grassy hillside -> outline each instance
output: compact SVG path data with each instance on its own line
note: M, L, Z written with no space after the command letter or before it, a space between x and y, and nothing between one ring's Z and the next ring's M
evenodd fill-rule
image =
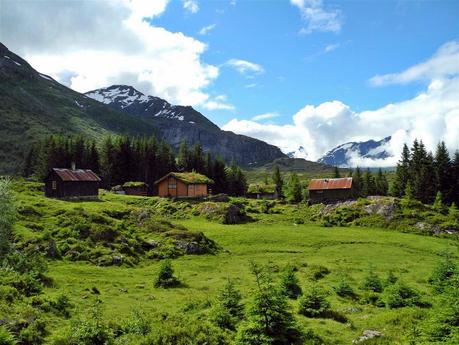
M103 191L99 202L65 202L44 198L38 183L16 181L15 194L19 217L14 230L16 248L31 255L37 252L46 256L48 271L43 271L45 287L42 292L18 295L14 291L30 291L31 281L8 274L1 284L0 317L25 345L43 343L67 344L72 335L103 330L117 344L231 344L235 332L220 330L211 320L218 293L230 277L241 292L246 311L251 302L256 284L250 269L251 261L264 266L277 284L287 264L294 265L300 286L305 292L312 286L317 285L324 289L333 313L312 319L298 314L298 300L290 300L288 304L300 328L306 335L305 344L349 344L366 330L375 330L382 333L382 337L362 344L391 344L428 343L432 321L442 306L442 295L436 294L428 280L441 259L440 252L449 251L456 262L458 258L457 237L448 234L432 236L432 232L425 231L423 235L412 233L415 228L405 224L404 233L380 227L362 226L355 219L340 220L345 227L331 226L332 215L345 213L334 210L326 214L323 206L290 205L256 200L234 199L229 203L174 202L162 199L115 195ZM420 306L390 308L391 288L387 287L382 293L368 291L362 286L370 270L384 281L391 271L402 283L419 292ZM181 286L170 289L155 288L154 284L160 265L166 257L173 258L172 263ZM344 278L356 294L352 297L339 297L334 290ZM225 225L223 214L234 212L234 208L247 215L235 219L243 224ZM353 205L362 210L370 200ZM31 332L37 334L37 339L29 342ZM183 340L191 334L195 342Z

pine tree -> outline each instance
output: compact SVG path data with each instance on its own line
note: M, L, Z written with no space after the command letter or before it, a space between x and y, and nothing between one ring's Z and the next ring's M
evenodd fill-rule
M386 177L381 168L379 168L378 171L375 181L376 194L382 196L383 196L387 195L388 191L388 183Z
M437 146L434 159L435 176L435 180L436 190L442 193L443 196L446 203L451 203L451 195L453 182L451 174L452 170L452 163L450 158L449 153L444 142L442 140Z
M436 195L435 200L433 204L433 209L441 213L446 213L447 210L444 204L443 203L443 197L441 191L438 191Z
M203 151L202 148L201 144L198 143L194 145L193 150L191 156L192 166L192 170L193 170L201 174L205 172L204 165Z
M374 195L376 191L376 186L374 178L369 168L368 167L364 174L363 179L363 184L362 189L361 196L366 197L372 195Z
M396 176L394 182L392 186L391 192L392 196L401 197L405 194L405 190L408 182L410 178L410 163L411 155L408 146L404 144L402 152L402 156L400 161L398 162L396 172Z
M36 159L35 156L37 153L36 149L32 146L28 152L25 159L23 170L23 176L25 177L29 177L33 174L35 167L36 163Z
M275 190L278 197L282 197L283 182L284 184L283 179L281 175L280 170L278 165L275 165L273 174L272 178L273 182L275 185Z
M456 204L457 205L459 205L459 149L457 152L456 150L452 161L451 170L451 179L452 183L451 194L450 200Z
M208 177L210 177L213 179L214 183L213 188L213 192L214 194L223 193L228 193L228 180L224 161L222 157L218 155L215 160L213 164L212 174Z
M293 203L297 203L301 201L302 199L302 187L297 174L293 172L291 174L287 184L286 192L285 193L288 201Z
M103 141L101 146L100 159L100 171L104 181L105 187L110 187L114 184L112 184L114 172L115 154L115 149L113 141L111 136L107 136Z
M353 181L354 191L355 197L360 197L362 196L363 182L361 171L359 167L358 166L355 170L355 171L353 174Z
M179 152L177 158L177 168L181 171L190 171L192 170L191 165L191 156L188 148L188 144L185 138L181 143L179 148Z
M228 280L224 287L220 292L217 298L216 304L211 312L211 318L219 327L228 329L235 330L237 325L243 318L243 305L241 302L242 298L240 292L236 288L232 280L228 279Z
M334 170L333 177L336 178L340 178L341 176L339 170L340 169L336 166L334 166Z

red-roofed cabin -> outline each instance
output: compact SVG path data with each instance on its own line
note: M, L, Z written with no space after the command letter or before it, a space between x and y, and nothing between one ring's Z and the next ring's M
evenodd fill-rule
M64 169L52 168L44 180L45 184L45 194L47 197L63 199L98 199L98 191L101 180L93 171L80 169Z
M351 177L347 178L341 178L319 179L312 179L309 184L309 203L322 203L345 200L352 199L353 197L353 181Z
M162 197L185 198L198 198L205 197L209 194L208 185L214 183L212 180L204 175L193 172L182 172L184 173L171 172L155 182L158 189L158 195Z

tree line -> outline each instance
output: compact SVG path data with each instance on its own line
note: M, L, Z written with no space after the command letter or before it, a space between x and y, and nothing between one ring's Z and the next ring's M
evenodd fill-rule
M401 197L405 196L426 203L432 203L439 198L446 204L459 203L459 151L455 152L452 158L451 158L444 142L440 142L437 146L434 154L426 149L422 141L415 139L411 148L404 144L400 161L398 162L396 170L395 179L392 185L391 192L393 196Z
M163 176L173 171L188 172L194 171L205 175L214 180L215 184L212 187L213 194L224 193L236 196L245 194L247 184L245 176L240 168L233 162L230 166L226 166L225 161L219 156L214 156L209 152L204 152L200 143L190 147L187 142L183 140L177 155L168 143L153 137L106 136L100 144L80 136L67 137L63 136L50 136L30 149L25 159L23 173L24 177L35 176L41 179L45 177L51 168L70 168L73 161L78 169L90 169L101 176L104 187L108 188L131 181L145 182L153 192L154 182Z

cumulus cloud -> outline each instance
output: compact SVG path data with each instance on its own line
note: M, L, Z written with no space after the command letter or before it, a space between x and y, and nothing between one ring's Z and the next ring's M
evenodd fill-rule
M307 26L302 28L300 31L301 34L309 34L315 31L322 32L333 32L335 33L340 32L342 25L342 13L337 9L325 9L322 0L290 0L291 4L299 8L303 19L305 21Z
M255 74L260 74L264 72L264 68L260 65L246 60L238 59L229 59L224 65L232 68L242 74L254 73Z
M216 24L212 24L201 28L199 32L200 35L208 35L216 26Z
M235 106L227 102L227 96L225 95L219 95L208 101L203 104L203 107L208 110L235 110Z
M451 41L440 47L433 57L426 61L411 67L400 73L396 73L381 75L377 75L370 79L371 86L381 86L391 84L404 84L419 80L428 80L451 77L459 74L459 41Z
M308 159L316 160L333 148L348 141L365 141L371 139L378 140L390 135L392 139L384 148L394 156L385 160L375 160L365 159L353 154L349 157L352 165L369 166L383 166L394 165L399 158L403 143L411 144L415 138L422 139L428 149L433 150L438 142L443 139L451 153L459 148L459 75L451 76L450 72L445 74L443 69L431 74L432 79L426 89L411 99L387 105L378 109L359 112L353 111L348 105L336 100L317 105L307 105L298 111L292 118L292 123L284 125L264 124L254 121L233 119L222 128L261 139L278 146L285 152L289 152L297 150L299 146L303 146L307 152ZM441 49L433 58L438 58L440 52L445 55L455 54L455 50L447 50ZM443 56L444 61L450 61L447 56Z
M186 105L201 105L214 101L205 89L218 77L219 71L218 67L202 62L201 56L207 48L205 44L180 32L175 33L154 25L154 20L166 10L168 0L143 1L139 0L83 1L29 1L3 0L0 15L0 39L9 48L25 58L38 70L49 75L79 92L83 92L113 84L129 83L143 92L164 98L171 102Z
M253 117L252 118L253 121L259 121L271 119L275 118L280 116L281 115L276 112L267 112L269 113L265 113L257 115Z
M193 14L198 12L199 10L199 6L197 1L195 0L183 0L183 8Z

